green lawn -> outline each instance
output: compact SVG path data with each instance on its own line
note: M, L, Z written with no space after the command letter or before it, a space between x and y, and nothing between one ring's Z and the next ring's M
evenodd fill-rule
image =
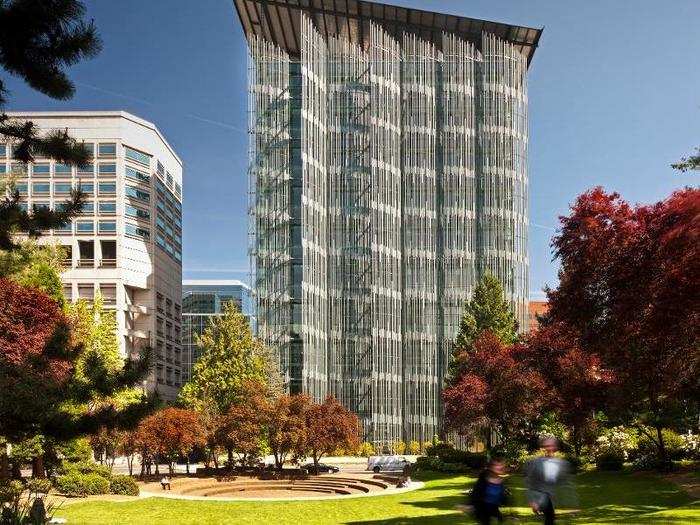
M152 498L131 502L88 502L71 504L60 510L55 516L68 518L68 524L191 524L258 523L303 525L336 523L351 524L364 523L419 524L470 523L470 519L454 507L465 502L464 492L473 479L463 476L425 476L426 486L420 490L396 495L342 500L282 502L211 502L174 500ZM650 475L625 473L586 473L576 477L580 512L570 516L564 523L674 524L700 523L700 501L694 501L677 486ZM522 479L515 477L510 480L516 498L515 507L507 512L518 514L518 523L538 523L525 505Z

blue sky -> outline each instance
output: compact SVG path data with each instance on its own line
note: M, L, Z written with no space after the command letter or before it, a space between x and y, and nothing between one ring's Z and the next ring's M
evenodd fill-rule
M618 192L632 202L651 202L684 185L697 184L697 175L679 175L668 166L700 143L700 69L698 65L700 0L592 0L573 2L554 0L426 0L420 1L394 0L394 4L536 27L546 27L530 69L530 218L531 296L536 297L545 283L556 284L556 271L548 244L558 219L578 193L597 184ZM247 225L246 44L231 0L122 0L115 2L96 0L86 2L104 41L104 50L96 59L75 66L69 71L78 88L75 98L67 102L52 101L4 74L11 92L8 110L84 109L125 110L155 122L185 161L183 274L187 278L247 278Z

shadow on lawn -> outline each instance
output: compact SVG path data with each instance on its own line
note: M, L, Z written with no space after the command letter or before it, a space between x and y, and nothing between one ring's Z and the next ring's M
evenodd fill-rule
M582 511L569 514L566 510L560 513L560 523L565 524L593 524L612 523L645 525L655 523L677 524L689 523L687 516L674 516L667 513L659 517L658 512L673 510L691 503L689 499L670 484L654 482L650 479L629 477L626 481L641 482L636 486L624 486L624 478L603 475L591 476L584 474L577 477L577 490L583 506ZM455 492L455 483L432 485L423 490L429 491L432 497L417 501L407 501L402 503L406 508L406 514L414 514L416 509L431 509L439 514L429 516L407 517L398 516L385 519L361 520L346 523L351 525L386 524L398 525L476 523L470 513L459 510L458 506L466 504L470 484L466 484L463 491ZM504 509L507 523L524 523L533 524L542 523L530 510L525 500L525 490L520 479L516 478L511 485L515 508Z

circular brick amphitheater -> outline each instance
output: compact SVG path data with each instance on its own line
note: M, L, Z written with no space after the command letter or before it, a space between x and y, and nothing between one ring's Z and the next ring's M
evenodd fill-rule
M423 485L414 483L408 488L396 489L398 478L384 475L338 473L313 476L302 479L261 479L245 476L218 479L214 478L179 477L171 480L171 491L163 491L159 483L153 482L142 485L142 496L151 496L184 499L209 499L213 500L244 499L280 499L346 497L392 493L415 489Z

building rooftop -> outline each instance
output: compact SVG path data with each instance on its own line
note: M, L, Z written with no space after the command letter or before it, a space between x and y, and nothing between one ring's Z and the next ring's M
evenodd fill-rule
M125 111L116 110L112 111L69 110L60 110L56 111L8 111L4 113L13 118L26 119L39 118L56 119L79 118L123 118L148 129L154 132L172 154L182 167L182 161L175 151L165 138L156 125L151 122Z
M300 15L303 11L309 17L323 36L340 36L364 47L368 44L370 20L377 23L396 38L404 32L411 32L441 47L443 32L454 33L480 48L483 32L490 33L513 44L527 59L529 65L539 41L542 30L533 28L396 6L361 0L233 0L247 39L256 35L274 43L294 57L299 55Z
M250 286L243 282L239 280L231 279L184 279L182 283L184 287L185 286L240 286L247 289L250 289Z

